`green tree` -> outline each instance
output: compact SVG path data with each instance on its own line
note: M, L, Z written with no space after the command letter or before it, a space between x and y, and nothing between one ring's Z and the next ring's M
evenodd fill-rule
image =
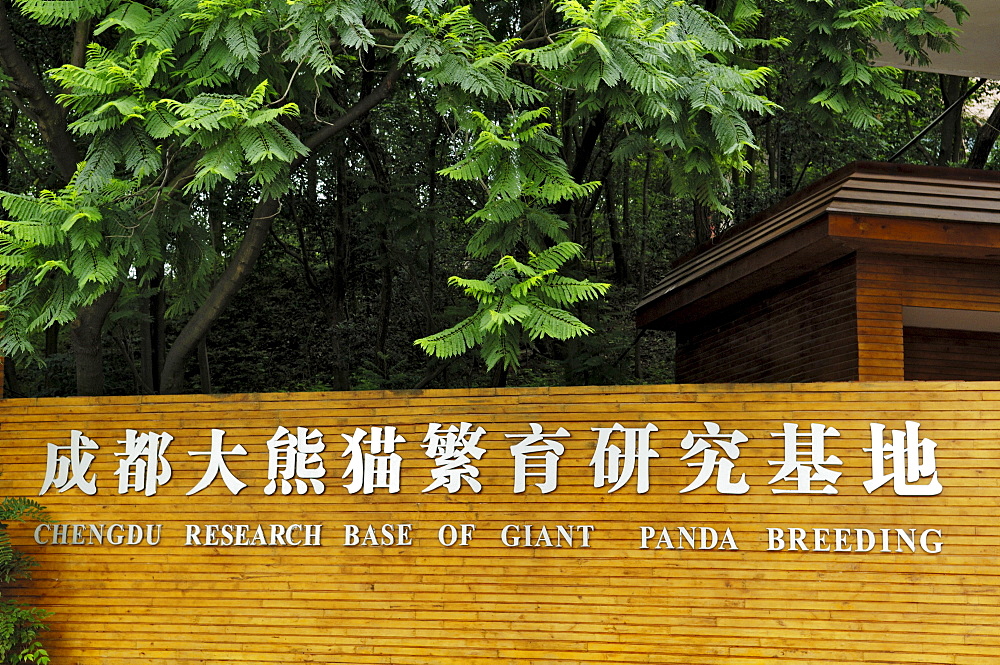
M845 127L870 141L883 130L888 109L910 107L922 98L914 89L905 85L898 69L870 65L879 48L894 48L915 64L928 64L932 53L955 49L954 30L944 21L947 13L961 22L967 16L962 4L951 0L890 2L871 0L783 0L779 2L753 2L745 0L719 0L720 12L737 22L750 48L741 55L753 59L765 59L777 74L768 81L767 96L781 106L784 112L754 124L766 154L767 178L780 197L789 194L802 184L801 169L795 166L805 154L821 162L827 153L835 154L837 150L820 150L803 138L815 136L818 143L829 142ZM781 49L761 49L756 45L761 40L783 39L786 43Z
M473 114L468 123L483 125L466 159L443 173L457 179L482 180L488 203L469 218L480 224L468 247L472 256L513 251L520 243L533 252L546 243L581 237L572 221L593 217L598 195L608 197L605 219L617 278L622 281L628 272L611 182L615 167L650 151L661 151L671 194L694 199L696 240L705 242L713 232L707 220L732 214L725 201L730 184L753 167L746 154L758 148L752 125L776 127L787 114L824 127L841 118L855 128L866 130L882 126L875 109L885 103L912 103L918 96L900 84L897 70L870 66L876 40L888 41L914 61L927 62L927 51L951 47L952 29L928 8L939 3L810 0L758 3L748 0L725 0L701 5L630 3L557 4L562 20L552 22L546 46L514 52L528 62L551 67L543 86L545 109L571 109L555 119L563 142L551 148L570 163L571 179L549 189L559 197L541 197L523 184L534 182L521 160L539 147L529 144L538 111L512 118L507 128ZM450 330L417 341L427 351L447 358L470 343L468 318ZM511 338L484 316L483 354L489 368L499 362L496 350ZM779 141L768 142L770 164L777 182L783 157ZM757 93L766 83L782 107ZM958 2L941 2L961 19L964 11ZM479 302L478 316L483 309L482 291L471 293ZM505 366L515 365L507 352ZM773 72L773 57L782 64ZM761 54L771 67L760 66ZM588 173L601 181L586 182ZM503 312L486 309L493 318Z
M379 266L376 347L385 355L393 279L403 247L401 217L432 227L422 238L429 257L440 254L440 215L409 212L434 205L445 187L436 176L441 167L463 200L449 213L469 225L467 266L490 268L507 255L524 267L548 248L575 240L589 257L604 232L594 227L596 201L602 196L620 276L627 274L623 235L632 222L614 211L631 197L616 178L640 162L657 164L673 197L692 199L701 209L726 211L727 187L753 168L755 127L765 127L777 107L762 94L774 65L762 62L789 42L808 52L789 59L802 71L814 71L805 105L860 120L872 95L890 99L906 94L881 75L865 74L871 38L890 35L910 49L947 42L948 32L926 10L930 3L791 1L780 3L815 20L787 26L801 38L763 29L768 7L745 1L706 3L623 0L465 5L442 0L318 2L160 0L146 3L32 0L19 6L33 20L74 35L68 61L47 79L25 61L9 25L0 21L0 63L7 75L7 89L29 111L63 179L45 193L11 192L2 200L10 215L0 254L11 287L0 297L7 314L0 330L0 347L7 353L36 353L40 331L66 325L72 330L80 393L102 392L101 335L110 316L133 319L143 331L143 389L170 392L184 389L186 363L247 279L269 239L277 239L308 273L315 261L304 232L288 243L278 233L302 191L312 203L337 199L336 248L326 253L332 280L313 289L339 326L344 320L348 190L332 190L359 173L358 154L367 162L370 180L353 206L368 206L366 225ZM419 170L431 176L411 190L416 206L382 207L403 178L390 166L406 128L386 128L378 118L390 103L438 114ZM482 343L505 347L512 338L507 328L488 329ZM561 335L556 325L538 334L521 330L519 340ZM586 265L577 258L558 269L579 272ZM570 303L546 303L573 318ZM820 75L824 61L842 76ZM437 263L428 257L425 272L433 279ZM176 322L168 343L167 318Z
M695 29L727 48L726 27L695 5L676 3L602 2L586 7L570 1L557 6L559 18L567 27L555 43L520 49L521 39L495 39L468 7L426 2L399 6L369 2L324 4L290 3L167 2L149 7L136 2L70 6L45 0L22 5L38 22L79 25L98 19L96 34L111 37L110 45L89 44L84 63L61 66L52 75L63 92L54 99L77 116L68 128L90 141L83 161L63 188L37 196L10 194L2 199L12 218L2 250L7 270L24 271L5 293L5 351L30 352L32 332L73 322L79 337L88 329L92 345L78 345L77 354L92 361L80 373L82 392L100 391L98 334L111 305L128 289L141 291L168 278L178 284L171 313L191 315L163 358L161 391L181 389L183 362L242 283L259 253L293 172L317 148L383 101L407 68L437 90L437 109L464 125L470 111L519 118L525 113L544 113L545 87L583 86L585 110L614 118L644 114L670 131L669 118L691 104L700 105L707 122L719 118L708 135L676 128L674 142L688 141L693 157L706 150L705 141L733 154L748 134L735 106L765 105L750 93L763 74L720 65L698 55L688 32ZM557 242L562 230L554 216L536 204L568 200L587 187L574 182L545 123L532 127L534 146L499 145L529 155L515 168L480 174L494 180L483 219L508 224L511 204L524 206L521 240L539 232ZM259 199L241 243L214 284L204 283L213 263L196 216L190 213L201 195L242 178ZM356 66L386 73L348 108L338 104L330 88ZM296 120L303 105L340 114L304 126ZM511 239L488 228L484 248L512 250ZM735 93L735 102L721 93L720 84Z

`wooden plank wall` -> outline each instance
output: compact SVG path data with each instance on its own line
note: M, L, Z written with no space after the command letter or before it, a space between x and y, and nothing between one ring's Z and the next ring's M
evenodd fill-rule
M80 665L291 663L654 663L699 664L804 663L993 664L1000 658L1000 568L1000 383L818 383L728 386L686 386L26 400L0 400L0 491L8 495L37 496L45 474L46 444L68 445L71 429L81 430L101 446L92 465L99 491L91 498L74 489L41 497L61 523L163 524L159 545L34 545L29 527L11 526L15 541L40 560L34 580L18 592L24 600L54 611L48 642L56 663ZM907 420L920 422L920 435L934 440L942 494L931 497L897 497L889 484L869 495L861 486L872 474L870 423L901 430ZM814 529L940 529L942 552L867 552L768 551L767 527ZM265 496L268 440L279 426L321 428L325 442L326 493ZM429 422L482 424L481 493L424 492L432 465L420 446ZM836 495L774 494L792 482L769 484L783 458L782 425L835 427L841 435L827 439L824 454L842 459ZM614 494L593 486L594 431L617 422L632 428L654 423L649 492L637 494L634 480ZM384 425L398 426L403 473L400 493L347 494L343 433ZM735 465L751 487L743 496L720 495L713 484L681 494L698 470L681 461L681 441L689 430L703 431L707 420L749 436ZM528 432L531 422L568 430L557 490L544 495L530 484L525 494L513 494L509 433ZM153 496L118 493L115 472L125 428L170 433L173 478ZM321 547L185 547L185 524L323 524ZM194 496L184 496L203 474L206 460L186 453L208 450L211 428L226 429L225 451L240 443L249 453L228 465L249 486L234 498L219 482ZM731 530L739 549L640 549L641 526L674 529L681 526ZM507 525L593 525L589 547L505 547L499 533ZM343 547L344 524L372 525L412 524L411 547ZM440 545L436 533L442 524L476 524L474 539L467 547Z
M1000 376L1000 333L930 329L904 326L905 380L997 380Z
M778 289L761 294L753 301L729 308L677 330L676 376L678 381L689 383L727 382L761 382L848 381L857 379L858 361L854 292L855 270L852 257L825 267Z
M905 255L857 253L857 295L859 362L859 379L863 381L900 380L904 378L904 346L902 308L906 306L1000 312L1000 292L995 264Z

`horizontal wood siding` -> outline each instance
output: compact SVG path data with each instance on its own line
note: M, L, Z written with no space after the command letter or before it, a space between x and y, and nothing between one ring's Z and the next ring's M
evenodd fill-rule
M904 327L905 379L910 380L1000 380L1000 333Z
M857 350L855 338L854 279L853 258L848 258L741 306L733 307L677 331L678 344L676 372L679 381L690 383L726 382L844 381L857 379Z
M903 379L902 294L903 283L900 275L887 274L888 255L874 255L860 252L856 257L857 275L857 330L859 369L858 379L864 381L898 381Z
M1000 383L908 383L688 386L24 400L0 400L0 493L36 497L45 474L46 444L67 445L73 428L99 443L91 469L99 491L92 498L74 488L41 496L59 523L163 524L160 545L34 545L30 526L11 524L11 537L41 563L18 597L54 611L47 640L56 662L76 665L301 663L486 664L660 663L749 665L773 661L791 665L846 663L982 665L1000 660L1000 576L995 565L1000 543ZM861 485L872 473L870 423L901 429L907 420L920 422L919 435L934 440L942 494L931 497L896 496L890 484L869 494ZM767 551L769 527L813 529L941 529L942 552L876 550L869 552ZM267 442L278 426L319 428L325 436L325 493L266 495ZM425 491L433 465L421 445L429 422L482 424L481 493ZM812 422L835 428L822 453L842 460L836 494L775 494L795 484L773 480L785 453L778 433L787 421L807 433ZM634 428L653 422L650 490L639 495L634 479L615 493L594 485L595 428L617 423ZM344 434L385 424L398 426L403 474L399 493L348 494ZM747 435L735 462L734 480L744 473L751 489L744 495L721 495L714 482L682 494L698 471L679 444L689 430L704 432L706 420ZM127 427L175 436L166 454L174 475L154 496L118 492L118 454ZM321 547L184 546L186 525L323 523ZM567 428L557 490L545 495L532 485L515 495L509 433L527 433L534 421L548 434ZM730 529L739 549L640 549L641 526ZM211 428L226 429L224 451L242 444L248 455L228 458L230 470L249 485L236 497L218 482L192 497L185 495L205 472L207 460L187 453L208 450ZM499 533L507 525L593 525L589 547L505 547ZM411 547L343 547L344 525L413 524ZM474 539L466 547L440 545L437 532L444 524L475 524Z
M998 312L1000 308L1000 277L995 263L890 254L859 253L857 291L858 306L859 376L860 380L899 380L904 378L904 344L902 310L903 306ZM981 377L977 372L972 374L961 378L975 379Z

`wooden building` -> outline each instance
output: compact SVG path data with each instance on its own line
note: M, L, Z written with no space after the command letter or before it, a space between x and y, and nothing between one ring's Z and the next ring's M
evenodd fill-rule
M863 162L849 165L803 190L683 260L637 305L636 318L638 326L677 332L676 378L679 383L928 380L1000 380L1000 172Z

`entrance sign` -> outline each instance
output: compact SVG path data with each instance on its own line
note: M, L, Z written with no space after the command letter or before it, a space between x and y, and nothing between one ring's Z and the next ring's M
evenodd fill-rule
M361 663L751 663L778 657L782 662L975 663L1000 658L1000 635L995 628L1000 590L992 575L1000 545L1000 385L993 383L846 383L151 397L0 400L0 492L37 498L50 509L54 524L9 526L13 541L41 563L18 596L54 612L48 644L56 662Z
M863 449L872 453L872 478L862 484L869 494L896 477L893 488L897 495L929 496L941 493L933 451L937 443L926 438L915 444L919 423L907 420L905 432L894 430L892 447L883 446L884 425L872 423L872 447ZM327 490L321 479L326 475L322 457L325 447L321 430L298 427L298 437L293 437L283 425L268 442L268 481L263 493L275 494L280 464L281 494L309 492L308 478L315 493L322 494ZM594 468L594 488L614 481L610 494L627 483L638 466L637 494L649 492L649 460L660 455L650 447L649 434L659 430L653 423L640 428L627 428L617 423L610 428L590 428L599 434L591 464ZM813 422L807 444L799 442L798 424L784 423L784 432L771 435L784 438L784 461L768 461L782 466L770 483L788 479L797 481L797 489L772 489L772 493L838 493L832 484L842 475L820 465L843 464L838 457L823 458L825 436L840 436L838 431ZM352 436L342 435L349 442L342 456L351 458L343 477L354 478L343 487L352 494L360 490L369 495L379 487L391 493L399 493L402 458L395 450L396 445L407 442L393 427L372 427L372 439L367 442L373 452L363 453L360 445L367 433L358 427ZM461 428L451 425L445 438L434 432L442 426L431 422L423 447L438 466L429 472L434 479L422 492L444 487L452 494L460 490L464 480L472 492L480 492L479 472L466 453L479 460L488 452L476 444L486 431L482 426L473 431L474 441L465 440L472 425L462 421ZM135 490L151 496L172 477L172 468L163 454L173 437L166 432L141 434L130 428L121 444L130 452L113 454L127 458L119 462L119 495ZM99 445L74 429L70 446L47 445L46 472L40 496L54 486L60 493L78 485L85 494L97 495L96 473L82 486L78 477L88 469L95 456L79 449L100 450ZM724 494L743 494L750 490L743 473L738 484L727 479L734 467L732 460L740 455L736 445L750 440L737 429L729 441L715 440L732 458L717 461L717 452L689 431L679 445L689 452L680 458L682 462L698 452L705 452L705 462L687 464L701 469L697 478L680 492L688 492L705 484L717 464L725 475L718 478L717 491ZM185 494L192 495L207 487L219 474L231 493L237 494L248 485L234 477L223 457L248 454L242 444L225 454L220 448L226 430L212 429L212 451L187 453L192 456L210 455L209 467L197 485ZM548 441L543 465L546 482L537 484L544 494L556 489L558 459L566 447ZM528 472L527 451L532 449L523 442L509 448L515 460L514 493L525 491L525 476L540 474ZM608 442L615 431L625 435L624 450ZM536 442L541 436L541 424L531 423L534 433L524 438ZM719 436L719 425L705 421L709 436ZM814 479L831 482L819 491L810 487ZM893 458L893 474L885 474L885 459ZM930 476L930 483L911 485L907 481ZM809 445L809 455L800 459L800 447ZM61 450L72 450L72 457L59 456ZM557 436L572 436L561 426ZM74 470L72 482L67 477L67 468ZM454 448L459 441L464 442L461 450ZM504 434L508 439L520 435Z

